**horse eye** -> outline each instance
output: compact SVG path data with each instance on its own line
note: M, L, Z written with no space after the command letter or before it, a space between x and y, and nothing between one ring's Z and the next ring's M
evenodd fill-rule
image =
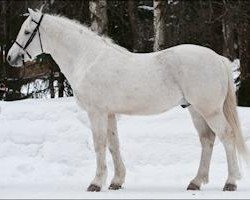
M26 35L30 34L30 32L26 30L25 30L24 34Z

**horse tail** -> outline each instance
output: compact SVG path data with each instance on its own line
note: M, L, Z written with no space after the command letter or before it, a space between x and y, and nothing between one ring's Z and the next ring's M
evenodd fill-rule
M235 91L234 87L234 83L232 75L232 71L230 66L230 62L227 58L223 57L223 62L226 68L228 77L228 89L226 98L224 104L223 110L226 118L232 129L232 131L234 135L234 140L236 149L238 154L249 164L250 158L249 151L244 140L242 133L238 115L237 110L237 104Z

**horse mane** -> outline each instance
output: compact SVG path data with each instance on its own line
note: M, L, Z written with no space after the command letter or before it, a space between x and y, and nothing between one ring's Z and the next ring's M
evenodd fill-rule
M106 36L102 35L102 36L95 32L91 30L89 26L85 24L83 24L79 21L74 19L70 19L64 16L56 14L54 15L49 14L47 15L52 16L63 21L68 24L75 26L77 30L81 30L86 34L90 36L95 38L97 40L101 41L105 43L109 46L116 49L116 50L124 52L129 52L126 48L122 47L114 42L112 39Z

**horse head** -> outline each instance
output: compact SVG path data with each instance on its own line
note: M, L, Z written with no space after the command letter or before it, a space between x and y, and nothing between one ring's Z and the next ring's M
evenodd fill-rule
M23 62L26 62L30 60L33 60L35 57L43 52L41 39L39 29L42 21L43 15L41 12L32 10L33 9L28 9L29 15L22 25L15 42L10 49L7 56L7 59L10 65L17 67L23 66Z

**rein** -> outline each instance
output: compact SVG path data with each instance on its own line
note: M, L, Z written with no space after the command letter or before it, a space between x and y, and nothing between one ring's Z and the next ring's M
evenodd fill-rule
M36 22L36 21L32 19L32 22L36 23L37 25L33 32L32 33L30 37L24 46L23 46L19 43L16 41L15 42L28 56L31 59L32 58L28 51L27 52L27 48L33 40L37 32L38 32L39 40L42 53L44 52L43 49L41 38L40 32L39 29L40 26L43 18L44 16L44 14L42 14L38 22Z

